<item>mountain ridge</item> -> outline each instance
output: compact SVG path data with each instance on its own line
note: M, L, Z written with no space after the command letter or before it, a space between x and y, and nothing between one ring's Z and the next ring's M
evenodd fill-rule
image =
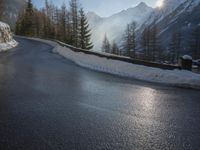
M126 28L127 24L128 24L134 21L137 23L137 28L139 28L141 26L148 16L153 10L153 8L148 6L148 5L143 2L142 2L137 5L137 6L126 9L112 15L104 18L99 16L95 13L94 12L90 12L88 16L87 14L88 21L90 25L92 32L92 41L94 44L95 45L94 50L98 50L99 51L105 34L107 35L110 41L111 42L115 41L119 41Z
M170 44L171 38L173 34L173 33L178 31L182 33L182 52L185 53L190 53L189 48L190 50L190 45L189 47L188 42L190 39L193 29L200 25L200 0L187 0L183 3L175 10L170 14L157 23L157 25L161 32L160 33L159 38L163 41L165 41L161 43L166 47ZM168 50L170 50L169 47ZM167 25L166 23L167 21Z

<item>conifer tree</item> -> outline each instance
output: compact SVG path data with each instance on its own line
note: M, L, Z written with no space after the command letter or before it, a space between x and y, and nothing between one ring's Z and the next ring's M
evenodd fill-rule
M71 39L73 46L78 47L78 20L79 22L78 13L78 1L76 0L71 0L70 3L71 15L72 31Z
M102 52L109 53L111 53L111 46L106 34L105 35L102 46Z
M19 13L17 19L15 27L15 34L18 35L22 35L21 31L22 25L23 14L21 13Z
M150 54L150 27L146 27L143 32L142 35L142 43L141 43L143 47L144 51L145 58L148 60L149 60Z
M192 34L192 36L190 40L190 49L192 53L193 58L196 59L200 59L200 28L198 25L197 27L193 29Z
M0 0L0 21L2 19L4 10L5 2L5 0Z
M54 38L55 36L54 16L55 7L52 2L51 0L50 2L47 0L45 0L45 7L44 12L46 16L44 19L45 19L44 22L44 29L45 37L48 38Z
M151 61L155 61L157 58L158 60L159 52L160 54L159 49L160 51L159 46L158 33L158 29L156 24L154 23L152 26L151 30L150 31L150 36L149 40L150 38L150 44L149 42L150 46L150 57Z
M40 37L44 37L44 26L43 25L45 16L42 11L36 11L35 9L34 15L35 29L35 36Z
M79 12L80 14L79 30L79 47L83 49L87 49L89 50L93 48L93 46L91 42L90 43L91 33L90 35L91 30L89 29L89 25L85 14L82 8L81 8Z
M155 61L160 59L162 55L162 50L160 44L160 42L158 38L159 31L156 24L154 22L151 26L147 26L144 30L142 34L142 45L144 50L145 58L150 61Z
M67 25L66 20L66 18L67 12L65 3L63 3L62 7L61 5L60 19L59 21L60 25L60 32L63 32L61 33L60 33L60 37L61 41L62 41L66 42L67 40L66 23Z
M179 31L177 31L173 33L171 40L170 47L171 59L171 63L177 63L179 59L180 55L181 47L181 32Z
M117 55L119 55L119 51L120 51L118 46L115 41L113 41L112 46L112 52L110 53Z
M28 0L27 7L25 13L24 21L23 24L24 32L26 36L34 36L34 28L35 30L34 21L34 11L33 7L32 0Z
M136 27L136 23L134 22L130 23L132 24L128 24L126 29L124 37L123 48L127 53L127 55L131 57L135 57L136 43L136 37L135 33Z

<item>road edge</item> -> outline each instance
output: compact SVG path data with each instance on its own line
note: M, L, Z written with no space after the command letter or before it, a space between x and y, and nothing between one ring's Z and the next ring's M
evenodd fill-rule
M87 54L80 52L75 52L72 50L66 47L61 46L57 42L43 39L18 36L17 37L26 39L33 40L45 43L53 47L52 50L55 53L57 53L62 56L78 65L82 67L87 68L92 70L119 76L129 78L135 79L148 82L155 83L160 83L162 84L174 86L182 88L187 88L196 89L200 90L200 75L184 70L166 70L139 65L136 65L120 61L103 58L96 56L87 55Z

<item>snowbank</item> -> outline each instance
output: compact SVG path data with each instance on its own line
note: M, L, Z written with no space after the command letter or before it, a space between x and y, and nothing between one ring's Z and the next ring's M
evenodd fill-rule
M16 46L17 46L17 42L13 39L11 30L10 29L9 25L6 24L2 22L0 22L0 51L4 51L12 48Z
M193 60L193 58L192 57L188 55L185 55L181 57L185 60Z
M77 64L84 67L103 72L122 76L152 82L162 83L185 87L198 88L200 89L200 75L189 71L183 70L164 70L156 68L148 67L140 65L136 65L120 61L103 58L98 57L93 55L87 55L83 53L78 53L74 52L67 48L59 46L58 45L55 49L54 47L54 52L58 52L58 53L66 58L71 60Z
M145 66L132 64L116 60L113 60L92 55L85 54L80 52L75 52L65 47L61 47L61 46L54 42L44 40L34 39L44 42L53 46L54 47L53 51L60 54L61 55L79 65L83 67L89 68L94 70L126 77L152 82L168 84L177 86L182 87L188 87L193 88L200 89L200 75L192 72L191 71L181 70L164 70L156 68L148 67Z

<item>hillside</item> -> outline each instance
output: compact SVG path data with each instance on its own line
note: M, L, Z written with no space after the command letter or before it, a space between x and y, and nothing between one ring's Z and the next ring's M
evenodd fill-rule
M162 42L163 40L163 45L167 46L168 45L170 44L171 38L171 37L176 30L177 32L177 28L182 34L182 46L183 52L187 53L191 53L187 50L189 49L189 45L187 44L189 40L191 33L195 27L199 26L200 24L200 1L198 0L188 0L182 4L175 10L169 15L167 16L161 21L157 24L161 32L160 33L160 38Z
M170 5L166 4L163 8L159 10L159 12L163 11L163 13L158 13L158 10L154 10L150 17L142 26L139 30L140 35L146 26L153 26L152 22L154 21L152 20L156 21L156 25L158 29L159 33L159 37L158 37L164 49L170 51L170 47L169 46L172 39L173 34L176 32L180 32L181 34L181 41L182 39L181 45L182 49L181 53L184 54L191 54L190 49L189 51L190 46L189 44L192 32L195 27L200 26L200 0L181 0L183 1L179 1L178 6L173 9L169 9L167 8L171 8L171 2ZM157 15L156 17L155 13L159 14L159 16ZM154 17L153 19L153 15L154 13Z

